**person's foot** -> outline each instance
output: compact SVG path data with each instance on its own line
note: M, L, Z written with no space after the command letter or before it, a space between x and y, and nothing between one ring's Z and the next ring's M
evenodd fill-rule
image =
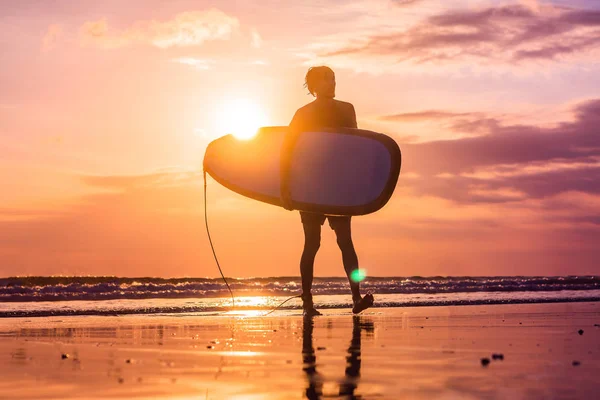
M321 313L312 306L303 309L303 316L306 317L311 317L323 315Z
M374 302L374 298L372 294L371 293L367 293L366 295L359 300L354 301L354 306L352 310L353 314L357 314L368 308L372 306Z

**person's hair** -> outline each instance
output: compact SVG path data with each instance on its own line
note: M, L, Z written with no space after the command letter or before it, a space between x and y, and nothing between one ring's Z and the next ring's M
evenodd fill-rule
M330 72L335 75L332 69L326 66L318 66L314 67L310 67L305 77L305 82L304 87L306 87L311 95L315 96L315 86L318 82L324 78L327 72Z

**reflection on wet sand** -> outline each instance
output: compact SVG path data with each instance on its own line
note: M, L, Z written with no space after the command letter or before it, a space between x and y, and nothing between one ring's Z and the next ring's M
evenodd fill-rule
M357 317L335 311L310 321L292 312L261 318L242 317L172 316L83 317L24 319L0 319L0 372L0 398L31 400L45 398L82 399L94 394L95 398L187 398L228 399L270 398L284 399L357 398L554 398L558 392L569 398L596 398L600 363L596 354L599 344L595 326L600 320L599 303L512 305L386 309ZM485 368L479 360L501 352L505 360L492 359Z
M374 332L374 323L366 318L354 315L351 341L347 351L345 375L345 379L339 384L339 395L348 397L352 399L356 398L354 394L357 387L360 376L361 362L361 330L363 329L370 333ZM323 376L317 372L317 367L315 350L313 344L314 318L304 318L303 323L303 339L302 344L303 368L308 380L308 385L305 391L306 398L311 399L320 399L323 395L323 387L324 381Z

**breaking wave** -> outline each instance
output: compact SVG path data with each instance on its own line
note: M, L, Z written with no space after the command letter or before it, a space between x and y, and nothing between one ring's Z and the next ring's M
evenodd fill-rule
M139 299L217 298L229 296L229 292L221 279L205 278L130 278L101 276L79 277L52 277L30 276L22 277L0 278L0 302L25 302L48 301ZM600 289L600 276L526 277L520 276L508 277L370 277L360 284L364 291L382 294L432 294L488 292L533 292L582 291ZM230 285L236 296L287 296L300 293L301 287L299 277L270 277L262 278L229 279ZM316 295L335 295L348 293L348 283L346 278L333 277L329 278L315 278L312 291Z

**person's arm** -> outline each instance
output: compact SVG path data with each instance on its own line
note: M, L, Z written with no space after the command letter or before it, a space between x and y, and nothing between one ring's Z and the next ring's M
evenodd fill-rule
M300 124L301 120L300 113L300 109L296 111L289 125L289 128L296 131L299 129Z
M358 128L357 124L355 108L352 103L346 102L340 102L338 106L338 111L341 115L341 119L342 127L349 128Z
M351 127L354 128L358 128L357 123L356 114L354 106L351 104L350 103L351 111Z

